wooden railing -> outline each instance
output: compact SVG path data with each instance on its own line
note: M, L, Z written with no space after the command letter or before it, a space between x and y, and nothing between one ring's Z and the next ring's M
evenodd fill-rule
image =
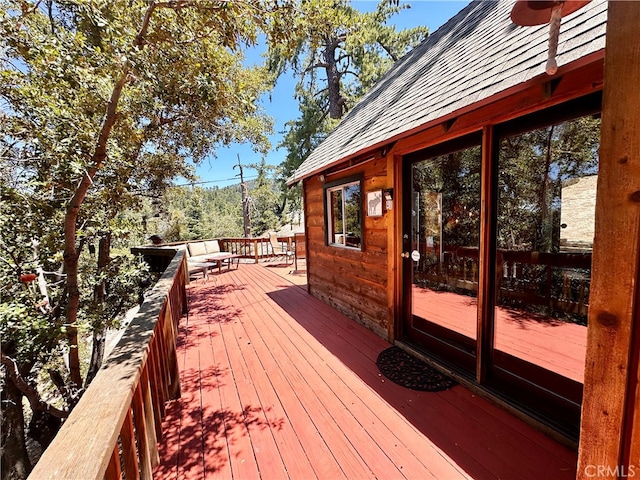
M243 258L251 258L255 259L255 263L258 263L259 259L268 257L272 255L272 251L270 247L269 238L260 237L258 238L224 238L220 239L222 250L239 255Z
M135 247L131 248L131 252L135 255L142 255L153 271L163 271L175 251L171 247L179 247L191 242L193 243L202 241L217 240L222 251L239 255L242 258L254 259L256 264L261 259L273 257L274 253L271 247L269 239L264 237L250 238L233 238L203 239L169 243L165 243L160 245ZM287 244L289 250L293 250L292 246L295 241L294 236L282 236L277 239L281 244Z
M253 258L257 264L259 259L271 257L274 253L270 243L269 238L261 237L256 238L223 238L219 240L222 245L222 249L231 253L237 254L244 258ZM288 245L290 250L295 240L295 236L279 236L277 239L279 243Z
M109 357L31 473L29 479L138 479L152 479L152 468L159 462L157 445L163 439L161 426L165 403L180 396L179 376L176 349L177 325L182 313L186 312L187 302L185 287L188 277L185 254L178 252L125 331Z
M564 312L583 316L587 316L590 283L591 253L551 253L531 251L517 251L499 250L498 255L496 276L500 285L500 298L521 301L529 304L542 306Z

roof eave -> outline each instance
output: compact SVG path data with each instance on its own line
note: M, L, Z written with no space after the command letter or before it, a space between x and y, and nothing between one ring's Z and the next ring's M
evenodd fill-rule
M287 180L287 185L292 186L308 178L321 173L343 163L368 156L400 140L407 138L436 126L450 121L485 106L535 86L549 81L550 77L542 71L541 74L526 81L506 89L479 101L468 105L442 116L411 128L396 135L382 140L365 148L316 168L299 176L295 174ZM562 66L554 77L559 78L572 71L594 62L600 61L604 58L605 50L601 49ZM471 126L467 130L456 133L460 135L477 130L479 126Z

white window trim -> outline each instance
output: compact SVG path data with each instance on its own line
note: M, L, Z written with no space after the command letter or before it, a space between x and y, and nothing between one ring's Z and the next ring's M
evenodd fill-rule
M361 247L355 247L346 245L346 222L345 189L352 186L357 186L361 188L361 180L357 180L330 187L326 189L325 206L328 210L326 218L327 218L327 242L329 246L354 250L361 250ZM343 229L342 233L345 243L339 243L332 241L334 236L331 195L334 191L342 191L342 200L341 205L342 209Z

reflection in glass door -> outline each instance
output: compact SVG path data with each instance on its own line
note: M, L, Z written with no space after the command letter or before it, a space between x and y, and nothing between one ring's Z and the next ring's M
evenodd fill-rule
M406 303L409 310L405 315L405 334L409 339L450 363L471 372L475 371L477 317L478 259L480 212L480 176L481 154L479 145L466 149L438 156L412 160L409 164L411 181L410 218L405 217L405 225L410 227L410 232L405 231L404 246L405 291L411 291L411 298Z
M589 116L500 139L499 147L497 197L496 303L494 313L493 376L507 393L533 404L539 409L549 404L549 416L574 416L579 419L585 359L587 330L587 314L591 267L591 252L594 233L595 198L598 167L599 119ZM554 396L554 402L545 401L545 396Z

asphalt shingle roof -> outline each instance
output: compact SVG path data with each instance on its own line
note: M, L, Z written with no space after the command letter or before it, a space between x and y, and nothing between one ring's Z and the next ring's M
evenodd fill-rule
M400 138L403 134L527 81L544 73L547 56L549 26L520 27L511 22L510 12L516 0L483 0L472 2L419 45L397 62L344 118L336 128L310 155L300 166L288 182L293 183L373 147ZM589 4L563 19L556 59L559 67L605 48L606 0L592 0Z

